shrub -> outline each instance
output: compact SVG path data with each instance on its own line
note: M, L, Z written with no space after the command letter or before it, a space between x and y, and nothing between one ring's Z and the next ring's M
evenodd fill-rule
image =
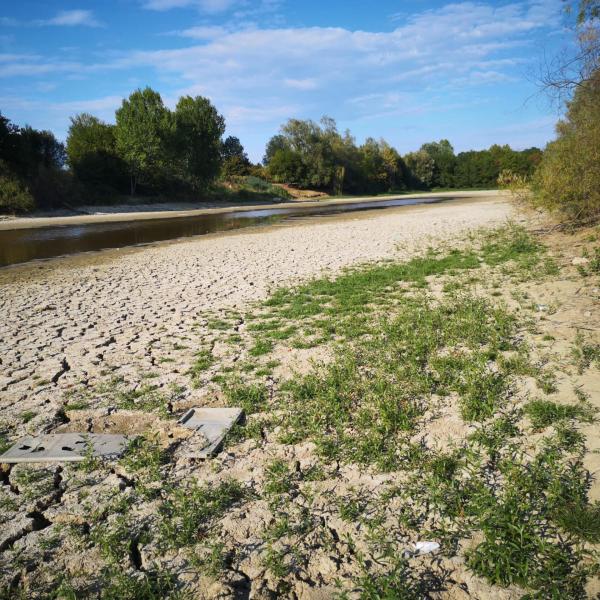
M24 187L18 179L7 174L0 174L0 213L21 213L31 211L35 206L34 200L28 189Z
M557 127L558 138L547 146L543 159L534 179L535 203L539 206L560 213L568 220L576 223L597 220L600 216L600 68L588 81L579 87L569 105L565 121L561 121Z

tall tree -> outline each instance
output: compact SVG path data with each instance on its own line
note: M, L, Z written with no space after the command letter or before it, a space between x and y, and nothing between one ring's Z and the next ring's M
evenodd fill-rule
M127 176L127 167L117 153L115 130L115 126L106 123L94 116L83 112L71 118L71 124L69 128L66 146L67 161L75 176L81 181L96 187L103 187L107 185L114 188L120 188Z
M587 81L576 90L573 100L568 105L568 109L565 119L557 124L557 139L548 145L534 180L535 201L540 205L563 214L570 220L584 222L600 219L600 67Z
M150 179L163 169L168 162L167 141L170 123L170 113L164 106L161 95L147 86L144 90L138 89L130 95L116 112L116 127L115 131L116 145L119 154L128 165L131 195L135 194L139 180Z
M443 139L438 142L432 142L421 145L421 151L427 152L431 158L433 158L435 164L434 168L433 185L444 187L452 187L454 183L454 172L456 165L456 158L454 152L454 148L447 139Z
M413 187L422 187L429 188L434 184L435 172L435 161L424 149L419 151L410 153L404 156L404 160L411 175L412 183Z
M175 145L178 161L181 165L184 176L195 190L199 190L218 175L221 163L221 138L225 131L225 120L207 98L186 96L179 99L174 115L175 121Z
M221 143L222 175L225 177L239 176L248 175L251 165L243 146L238 138L234 136L229 136Z

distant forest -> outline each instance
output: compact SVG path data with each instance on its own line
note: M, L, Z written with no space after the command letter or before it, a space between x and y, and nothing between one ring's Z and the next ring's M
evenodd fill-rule
M0 212L26 212L35 209L122 201L124 196L140 196L146 199L198 200L231 194L231 182L237 182L238 197L286 197L285 189L271 184L283 184L340 195L374 194L440 188L494 188L501 173L509 172L527 180L534 173L544 154L537 147L517 152L508 146L494 145L485 150L456 153L448 139L424 144L420 149L403 156L384 140L368 139L359 146L349 131L340 134L333 119L325 117L319 121L290 119L268 143L262 164L252 164L239 140L234 136L225 137L225 120L206 97L181 97L173 111L165 106L159 93L149 88L135 90L115 112L115 124L109 124L86 112L72 117L66 144L61 143L51 132L17 126L0 113Z

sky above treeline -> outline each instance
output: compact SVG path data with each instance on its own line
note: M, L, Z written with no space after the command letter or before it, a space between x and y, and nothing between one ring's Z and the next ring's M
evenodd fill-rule
M134 88L150 86L160 92L166 104L173 108L179 96L186 94L208 96L227 120L227 134L239 137L253 160L261 160L266 142L289 117L319 119L323 114L335 118L341 130L349 128L360 143L368 136L383 137L403 153L419 148L422 143L447 137L458 151L488 147L491 143L507 143L516 148L542 146L553 137L557 111L537 90L535 78L545 60L557 54L570 40L565 28L561 0L459 2L378 0L109 0L70 2L66 0L0 2L0 111L14 122L54 131L64 141L72 114L87 111L113 123L115 110Z

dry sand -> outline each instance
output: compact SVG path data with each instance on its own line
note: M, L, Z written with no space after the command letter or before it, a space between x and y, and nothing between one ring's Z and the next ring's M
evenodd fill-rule
M123 251L109 251L0 270L0 358L0 419L11 424L10 438L26 430L38 432L50 425L65 390L75 385L92 383L113 368L113 374L140 381L140 374L152 371L161 383L190 383L185 373L202 338L207 315L226 308L238 308L265 297L271 289L328 271L333 272L353 264L397 256L407 256L432 240L448 239L474 228L501 223L512 213L508 201L494 194L487 199L355 214L339 218L311 219L291 225L188 240ZM12 430L15 414L27 411L38 413L33 420Z

